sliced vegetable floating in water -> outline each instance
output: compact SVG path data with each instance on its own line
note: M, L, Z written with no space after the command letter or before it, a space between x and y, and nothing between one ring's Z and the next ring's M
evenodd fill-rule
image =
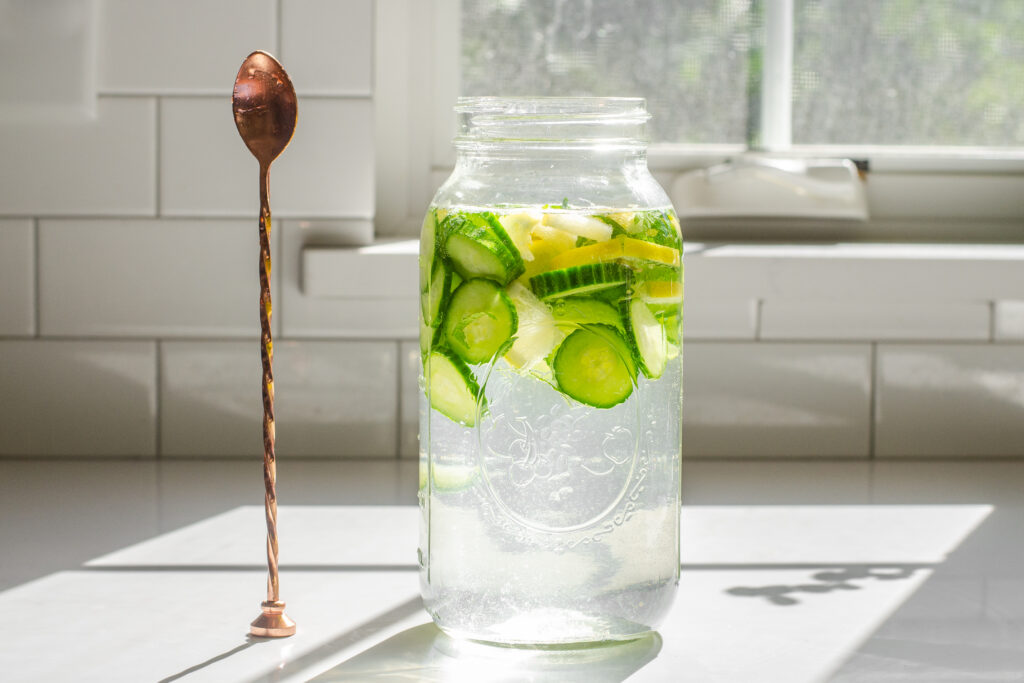
M585 404L599 408L608 408L623 402L632 394L636 375L630 359L630 351L616 328L599 325L582 327L570 334L558 349L553 364L554 375L560 389L567 395Z
M471 279L459 286L452 296L445 315L443 328L446 345L467 362L476 364L489 361L517 330L516 308L505 291L493 282L485 279Z

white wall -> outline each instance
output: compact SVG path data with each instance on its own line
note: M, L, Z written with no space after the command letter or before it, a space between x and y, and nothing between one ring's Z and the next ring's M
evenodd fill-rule
M400 49L378 44L376 18L387 15L389 41L417 31L418 0L107 0L97 3L94 119L0 117L0 456L261 457L257 245L257 167L236 133L230 111L231 84L243 57L256 48L280 56L301 95L297 133L272 175L275 357L279 455L284 457L415 457L418 357L415 291L371 299L351 291L353 281L381 292L415 270L415 248L351 251L331 247L366 243L394 226L374 226L375 205L416 203L375 186L375 170L397 167L373 129L374 121L406 121L405 82L379 79L418 54L412 42ZM879 247L874 251L711 250L687 255L685 454L693 456L823 456L827 457L1024 455L1024 251L1021 247L952 252ZM312 270L301 272L305 247L317 247ZM303 276L318 278L317 295L303 292ZM375 54L397 63L376 70ZM399 205L398 219L420 209ZM998 207L1015 201L1001 190Z
M243 58L254 49L268 50L284 62L300 95L297 133L272 172L274 325L279 447L281 455L394 457L397 452L399 341L340 341L338 302L304 302L298 286L299 244L357 243L372 238L374 206L373 91L374 0L102 0L95 7L95 54L83 54L96 86L95 118L0 116L0 404L0 456L125 456L261 455L259 392L257 166L235 131L230 105L232 83Z

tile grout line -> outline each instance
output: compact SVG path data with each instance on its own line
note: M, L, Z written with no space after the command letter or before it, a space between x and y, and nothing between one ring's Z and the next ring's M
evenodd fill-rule
M278 55L278 58L284 60L285 56L281 50L282 37L284 33L282 29L282 18L285 14L284 0L279 0L275 2L274 13L274 34L273 38L276 43L273 47L274 54Z
M154 175L155 181L155 190L154 194L155 202L155 216L160 217L162 212L161 181L161 170L162 130L162 118L161 114L162 104L162 97L158 96L155 99L155 115L154 128L155 132L154 155L155 171Z
M395 460L401 460L402 456L401 438L403 426L402 391L402 373L403 369L402 346L402 340L395 340L396 354L396 414L395 447Z
M154 428L154 458L158 461L162 459L162 418L163 408L161 399L163 375L162 370L163 341L159 339L155 340L155 368L154 372L155 386L156 410Z
M869 367L870 371L869 382L868 447L868 460L874 460L876 456L876 415L878 383L877 377L878 355L878 342L872 341L870 345Z
M34 269L33 278L33 301L34 307L33 338L38 339L41 337L41 291L40 287L41 277L40 224L40 219L37 217L33 219L33 265Z
M997 306L997 302L993 300L988 302L989 312L989 342L995 343L996 339Z
M756 301L755 312L755 320L754 341L762 341L762 329L763 311L764 299L759 297Z

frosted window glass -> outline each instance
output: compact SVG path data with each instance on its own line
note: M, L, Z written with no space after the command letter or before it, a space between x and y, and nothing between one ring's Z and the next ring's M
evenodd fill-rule
M1024 146L1024 0L795 0L793 98L793 141L798 144L968 145Z
M462 0L461 88L464 95L621 95L646 97L653 116L651 141L681 143L755 143L759 138L764 0ZM943 145L1024 146L1024 0L794 0L793 144Z
M749 0L462 0L461 86L463 95L581 95L646 97L652 116L651 138L655 142L716 143L742 143L747 139L748 117L747 90L754 9Z

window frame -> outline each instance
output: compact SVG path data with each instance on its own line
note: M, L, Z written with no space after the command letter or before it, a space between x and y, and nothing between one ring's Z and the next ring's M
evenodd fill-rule
M791 145L791 117L793 0L766 0L765 85L761 117L764 154L784 158L844 158L868 161L867 187L871 219L854 227L855 239L1024 242L1024 147L1012 148L850 145ZM450 142L456 126L452 108L460 90L461 0L377 0L377 32L375 59L378 235L417 236L423 213L435 191L454 166L455 154ZM700 145L656 143L649 148L649 167L676 202L670 187L680 174L718 164L749 150L742 144ZM750 219L727 228L702 226L700 239L714 239L718 233L733 239L766 239L758 221ZM812 227L802 226L799 234L810 240L828 238L835 226ZM429 103L425 110L415 103Z

